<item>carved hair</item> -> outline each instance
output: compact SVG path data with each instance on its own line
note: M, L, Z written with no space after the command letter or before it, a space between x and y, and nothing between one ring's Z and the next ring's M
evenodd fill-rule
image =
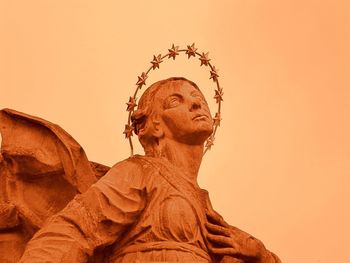
M146 143L147 137L148 139L147 127L149 123L147 121L152 114L154 114L154 109L155 111L154 104L155 106L154 100L158 91L162 88L166 88L170 86L173 82L186 82L195 88L200 91L197 85L193 82L185 78L181 77L173 77L167 79L156 82L146 89L139 101L137 110L132 114L131 119L135 134L137 134L140 142L145 150L147 146Z

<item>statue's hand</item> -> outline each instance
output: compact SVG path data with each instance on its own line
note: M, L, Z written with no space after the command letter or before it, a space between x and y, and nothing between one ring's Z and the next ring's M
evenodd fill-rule
M243 262L275 262L268 259L268 252L261 241L257 239L245 232L235 227L228 225L220 215L216 213L211 212L207 212L207 217L208 221L206 224L207 232L208 230L207 238L209 242L209 249L214 255L219 256L224 256L226 255L235 257L235 258L243 260Z

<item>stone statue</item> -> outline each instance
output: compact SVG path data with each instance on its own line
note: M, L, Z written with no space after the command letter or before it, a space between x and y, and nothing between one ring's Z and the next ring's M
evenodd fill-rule
M213 134L213 121L206 100L196 84L184 78L171 78L154 83L145 91L139 101L137 110L130 112L132 127L144 149L145 156L135 155L110 167L89 161L80 145L59 127L44 120L11 110L2 110L0 116L0 127L3 138L0 163L0 258L1 262L35 263L40 262L111 262L115 263L142 262L252 262L266 263L280 262L277 256L267 250L261 241L239 229L230 225L212 208L207 191L200 188L197 183L197 177L203 154L205 141Z

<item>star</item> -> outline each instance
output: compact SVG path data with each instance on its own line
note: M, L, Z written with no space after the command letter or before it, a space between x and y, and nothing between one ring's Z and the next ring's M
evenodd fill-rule
M137 86L138 84L139 88L143 87L141 86L146 84L145 82L148 77L146 74L147 73L142 72L141 76L138 76L138 80L136 84Z
M222 119L221 118L221 114L217 112L215 115L215 117L213 119L213 125L216 126L220 126L220 122Z
M210 75L210 79L213 79L214 83L215 81L216 83L218 76L219 78L218 71L215 67L216 66L213 66L211 72L210 70L211 77Z
M127 111L133 111L136 106L137 106L136 102L136 98L132 97L130 97L129 100L129 102L125 104L127 104Z
M194 43L190 46L191 45L187 45L187 48L186 53L188 56L189 59L191 56L195 57L197 48L195 48L195 43Z
M215 140L213 136L212 135L207 139L205 147L208 148L209 151L214 144L214 140Z
M132 135L133 127L131 125L127 124L125 125L125 129L123 133L124 135L125 133L125 138L130 138L133 134Z
M205 53L203 52L199 59L201 60L201 63L200 67L201 66L203 65L208 66L208 64L210 60L208 57L209 52Z
M176 59L174 58L178 55L179 55L178 49L179 51L179 46L174 46L174 45L173 43L171 49L168 49L169 52L168 57L169 58L171 58L172 57L174 61Z
M218 102L223 101L223 98L222 97L224 93L223 94L223 89L219 87L218 90L215 90L215 94L214 98L216 99L216 103L220 103Z
M153 70L157 68L159 68L159 64L162 62L163 62L161 58L161 54L160 54L157 56L154 55L153 57L153 61L151 61Z

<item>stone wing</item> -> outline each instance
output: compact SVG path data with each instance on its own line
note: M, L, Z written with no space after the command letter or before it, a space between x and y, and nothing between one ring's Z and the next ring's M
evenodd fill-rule
M32 116L9 109L2 109L0 113L0 130L2 137L0 160L0 252L0 262L17 262L22 254L26 244L37 230L40 229L45 220L62 209L77 194L85 191L110 169L109 167L89 161L83 149L70 135L57 125L37 117Z

